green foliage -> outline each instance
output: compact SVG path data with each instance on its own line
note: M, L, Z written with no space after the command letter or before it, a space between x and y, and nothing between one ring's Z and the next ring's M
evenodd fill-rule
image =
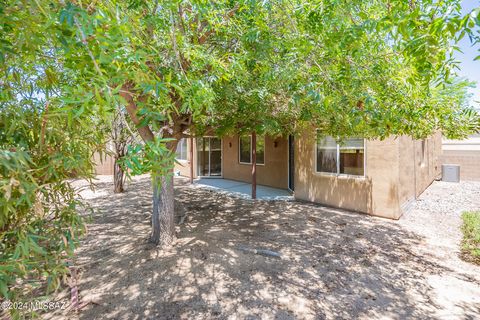
M333 0L264 2L266 1L139 1L126 3L121 1L99 1L57 7L50 15L57 18L64 50L68 52L67 61L82 82L94 82L103 89L99 91L103 99L118 99L117 93L104 87L117 88L126 83L132 84L142 117L141 126L149 126L155 131L188 118L193 133L199 135L212 128L218 134L256 130L260 133L283 134L300 130L304 126L317 126L325 133L337 136L363 135L368 138L385 138L391 135L410 135L420 139L440 129L451 137L464 137L479 125L478 117L471 111L465 111L465 92L453 73L458 64L453 58L457 40L467 35L474 41L478 40L478 8L465 16L460 15L460 0L436 1L341 1ZM85 87L86 94L92 90Z
M77 192L70 182L73 177L90 178L93 173L92 154L104 145L104 132L99 130L100 125L99 109L106 106L96 102L92 103L93 92L86 96L73 81L75 77L71 70L65 69L65 60L52 47L51 29L56 29L55 24L49 23L38 7L26 9L26 2L3 2L0 6L1 43L0 86L0 297L14 301L25 301L43 296L55 290L68 273L68 265L80 235L84 232L83 218L77 213L82 206ZM19 316L19 310L12 310L15 317Z
M83 222L77 211L81 205L78 196L69 179L74 176L92 176L91 143L87 140L96 138L96 133L83 128L76 119L69 128L62 110L57 111L52 102L47 110L35 103L19 108L20 101L15 102L3 102L0 106L0 244L0 294L5 298L24 301L55 290L64 276L68 273L67 262L71 257L79 236L84 232Z
M463 222L462 229L463 234L462 247L462 252L466 259L480 264L480 211L476 211L472 212L466 212L462 213L462 218Z
M460 12L460 0L425 0L417 1L355 0L199 1L195 0L133 1L103 0L89 1L9 0L0 3L0 73L1 225L1 291L4 296L17 296L16 286L30 279L54 279L65 271L65 259L72 250L71 244L82 228L76 210L75 192L68 183L68 177L91 175L91 155L104 144L104 129L118 105L126 108L139 131L147 128L157 137L131 149L123 163L135 174L151 171L158 176L170 172L176 140L186 132L195 135L255 131L261 134L284 134L297 132L306 127L318 127L323 133L340 137L363 135L367 138L385 138L391 135L427 136L440 129L450 137L463 137L479 128L479 117L466 103L467 82L455 78L457 63L453 58L458 40L466 36L478 42L479 8L464 16Z
M163 176L172 174L172 171L175 157L175 153L172 152L165 146L170 142L174 141L174 139L164 138L157 138L152 141L147 141L146 143L127 146L127 154L118 162L124 167L127 174L135 175L139 175L148 173L152 173L152 179L154 179L158 176Z

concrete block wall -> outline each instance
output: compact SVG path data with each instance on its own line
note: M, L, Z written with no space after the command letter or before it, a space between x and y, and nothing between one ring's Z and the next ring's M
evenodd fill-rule
M442 164L456 164L460 165L460 180L480 181L480 151L471 150L473 151L463 150L444 150L442 154L441 160Z
M468 139L462 140L443 140L442 145L442 149L441 164L455 164L460 165L460 179L465 180L480 181L480 134L470 136Z

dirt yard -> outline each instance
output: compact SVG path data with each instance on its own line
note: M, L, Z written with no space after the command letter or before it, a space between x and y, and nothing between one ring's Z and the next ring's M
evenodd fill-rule
M151 196L149 178L143 177L130 183L125 194L113 195L111 183L105 180L99 182L95 193L85 191L84 196L95 209L88 233L78 250L76 263L79 268L78 284L80 303L88 303L80 312L47 314L45 318L92 319L371 319L477 319L480 313L480 267L463 262L458 257L458 208L437 210L438 202L448 201L437 195L446 187L441 183L432 185L433 194L426 194L405 218L397 222L307 203L278 201L273 202L236 199L204 189L192 188L183 181L177 181L176 193L178 216L188 214L182 225L177 226L177 243L167 250L158 249L147 243L150 227ZM451 193L460 192L462 199L470 205L480 207L480 183L467 192L457 186ZM272 250L281 254L281 258L269 257L242 251L240 247Z

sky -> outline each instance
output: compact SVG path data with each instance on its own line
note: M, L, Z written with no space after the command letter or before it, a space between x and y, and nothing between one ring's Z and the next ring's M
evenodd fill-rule
M455 53L455 57L460 63L460 70L457 72L460 76L468 78L469 80L477 82L476 88L472 88L470 92L474 94L473 99L475 106L480 109L480 60L474 61L474 58L480 54L480 44L477 44L472 47L469 38L466 36L460 41L459 46L463 53L459 52ZM465 15L475 8L480 7L480 0L462 0L462 11Z

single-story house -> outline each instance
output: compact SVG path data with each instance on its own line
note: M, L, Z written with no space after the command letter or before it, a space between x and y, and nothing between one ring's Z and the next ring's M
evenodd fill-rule
M417 140L404 136L382 140L367 140L359 138L348 139L340 143L329 137L317 139L315 130L301 135L283 137L257 136L256 151L257 155L256 182L261 185L290 190L296 199L342 208L393 219L398 219L408 207L440 174L440 161L442 142L440 134L436 134L427 139ZM205 177L229 179L246 182L252 182L252 137L236 135L222 138L211 136L192 139L183 139L178 143L176 172L188 178L193 170L193 178Z

